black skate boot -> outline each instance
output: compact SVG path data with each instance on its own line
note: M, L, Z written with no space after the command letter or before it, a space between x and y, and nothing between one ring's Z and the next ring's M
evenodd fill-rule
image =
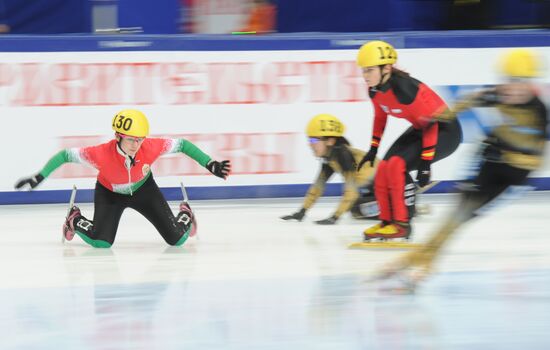
M177 221L181 221L180 217L184 218L185 216L189 217L190 220L189 225L191 226L189 234L190 238L191 237L195 236L197 231L197 223L193 212L190 206L187 202L183 201L185 202L180 203L180 211L177 216L179 220Z

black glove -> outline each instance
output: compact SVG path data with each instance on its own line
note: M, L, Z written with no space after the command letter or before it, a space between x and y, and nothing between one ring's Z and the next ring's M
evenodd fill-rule
M221 162L211 160L206 166L207 169L214 175L221 178L226 179L229 173L231 167L230 165L230 161L228 160L224 160Z
M44 176L43 176L39 173L31 177L25 178L20 179L15 185L15 189L20 189L27 184L29 185L31 189L33 189L39 185L44 179Z
M419 186L422 187L426 186L430 181L431 171L431 162L426 160L422 160L418 168L417 177L416 175L416 180Z
M332 225L336 223L338 219L335 215L332 216L326 219L315 221L316 224L323 225Z
M379 147L375 147L371 146L370 150L368 151L359 163L357 167L357 171L359 171L366 162L370 162L372 168L374 165L374 160L375 160L378 148Z
M286 220L293 220L302 221L305 215L306 211L307 210L303 208L298 211L290 215L282 216L281 219Z

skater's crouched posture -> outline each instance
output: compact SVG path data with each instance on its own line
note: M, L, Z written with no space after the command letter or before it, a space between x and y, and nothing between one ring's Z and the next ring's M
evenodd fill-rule
M137 110L122 110L113 118L112 127L115 132L115 139L110 142L90 147L67 149L61 151L51 158L39 173L31 177L22 179L14 186L19 189L27 185L34 189L57 168L66 162L81 163L91 165L99 171L94 196L94 221L87 220L76 206L72 208L63 226L63 234L67 240L71 240L76 232L86 243L99 248L109 248L114 242L121 215L126 208L131 208L139 212L152 223L168 244L178 246L184 244L193 228L193 214L186 202L180 205L180 211L175 217L153 178L151 171L151 165L164 154L181 152L189 156L216 176L225 179L229 173L230 165L228 160L220 162L213 160L192 143L184 139L147 138L149 131L149 123L144 114Z
M358 169L363 169L365 163L372 163L378 151L389 115L406 120L412 124L392 145L378 166L375 179L375 194L380 210L380 223L364 230L364 240L377 239L408 238L411 233L411 220L414 215L416 186L409 172L417 170L417 184L423 188L430 183L432 164L451 155L459 146L461 139L461 130L457 121L446 123L439 123L436 118L448 109L445 103L431 88L404 72L394 67L397 60L397 53L391 44L381 41L371 41L360 48L357 58L357 64L361 68L364 79L368 86L370 98L375 112L370 150L358 164Z
M324 191L326 183L334 173L341 173L345 180L343 197L335 212L327 219L316 221L317 224L328 225L336 223L340 216L347 211L351 211L354 218L378 218L378 207L374 196L372 183L376 167L365 167L360 171L356 171L357 163L364 157L365 152L352 147L344 135L345 128L342 122L335 116L328 114L319 114L309 122L306 132L309 139L309 143L314 155L322 160L321 170L316 180L310 187L306 195L302 208L296 213L280 217L284 220L296 220L301 221L304 217L307 210L311 208Z
M383 272L382 276L388 276L407 269L412 268L416 274L413 278L419 280L427 276L430 271L435 257L439 255L442 246L460 225L480 214L480 210L511 186L524 184L529 174L541 166L544 158L543 154L548 134L548 118L547 109L538 97L532 80L541 74L541 60L533 51L526 49L513 49L505 55L501 63L501 70L507 82L490 89L479 92L457 103L453 112L441 115L439 119L443 121L453 121L458 113L473 107L492 107L502 116L501 123L489 132L479 151L480 161L477 167L477 175L461 184L461 197L459 205L442 226L428 241L423 247L409 253L389 265Z

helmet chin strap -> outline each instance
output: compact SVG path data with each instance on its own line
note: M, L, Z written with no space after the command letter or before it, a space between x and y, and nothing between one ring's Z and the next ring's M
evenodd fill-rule
M122 138L120 135L119 138L117 141L117 151L127 159L128 159L130 163L130 167L134 166L135 164L135 157L133 157L128 154L123 150L121 145L122 139Z
M379 65L381 66L377 66L380 68L381 76L379 83L376 86L372 87L373 89L377 90L379 86L383 84L386 77L387 76L390 74L389 72L383 73L383 69L385 65Z

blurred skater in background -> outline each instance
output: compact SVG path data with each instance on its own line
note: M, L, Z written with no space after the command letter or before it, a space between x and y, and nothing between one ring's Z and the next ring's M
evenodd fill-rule
M514 49L509 51L502 57L499 68L505 81L493 88L480 91L456 103L453 111L437 116L440 121L448 123L455 121L457 114L474 107L490 107L496 109L501 117L501 123L490 131L481 145L478 153L479 157L475 176L460 184L461 196L459 204L439 230L430 236L426 244L419 248L406 254L388 265L381 273L381 277L387 278L402 271L407 272L412 284L416 284L430 274L435 259L441 252L443 246L459 226L480 215L482 209L512 187L524 185L530 173L541 166L544 158L544 150L548 134L548 111L539 98L534 79L542 75L542 58L530 49Z

